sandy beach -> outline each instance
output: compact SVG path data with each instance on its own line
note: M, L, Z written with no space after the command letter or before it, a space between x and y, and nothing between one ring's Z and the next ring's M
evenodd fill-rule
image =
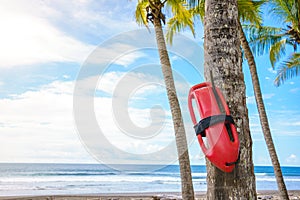
M180 200L181 198L179 193L145 193L141 194L137 193L121 194L116 193L114 194L103 194L95 195L97 194L85 195L59 195L33 196L11 197L0 197L0 200ZM257 193L258 199L265 200L280 200L279 196L277 191L258 191ZM291 200L300 200L300 190L292 190L294 191L289 191L289 195ZM196 200L205 200L206 196L205 192L196 192Z

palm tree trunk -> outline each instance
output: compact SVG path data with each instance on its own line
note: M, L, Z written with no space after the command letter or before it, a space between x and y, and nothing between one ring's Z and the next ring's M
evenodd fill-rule
M240 39L242 47L244 51L245 56L248 62L249 67L252 80L253 88L256 101L257 108L259 113L260 121L262 128L263 133L268 149L271 159L275 174L279 191L280 193L281 199L287 200L289 197L287 191L278 159L270 130L267 116L263 100L258 76L256 68L256 64L253 55L246 38L241 25L238 21L238 26L240 34Z
M242 68L240 45L237 26L238 17L237 0L231 0L225 1L221 0L205 0L205 7L204 32L204 44L205 56L204 70L206 80L210 80L210 70L214 73L215 83L222 91L226 99L237 128L239 134L240 144L240 160L237 164L233 172L229 173L225 173L219 170L207 160L207 182L208 186L207 195L207 199L225 199L256 199L256 187L252 157L252 141L249 128L248 111L246 105L245 85Z
M154 18L154 26L156 35L156 39L160 58L161 65L165 83L170 106L172 115L173 123L175 134L177 149L179 160L181 180L182 190L182 196L183 200L194 200L194 191L192 181L191 171L187 143L184 125L178 100L175 87L171 66L167 50L163 32L161 22L159 18Z

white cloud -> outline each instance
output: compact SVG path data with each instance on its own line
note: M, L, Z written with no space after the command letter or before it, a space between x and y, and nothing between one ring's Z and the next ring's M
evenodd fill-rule
M291 155L287 157L286 162L290 164L297 163L298 159L298 158L295 154L291 154Z
M143 154L148 153L155 152L162 149L174 139L172 122L170 112L165 110L161 104L164 104L166 100L159 99L159 102L156 102L152 99L165 93L162 87L164 81L158 77L147 74L131 72L108 72L103 75L99 81L98 90L103 91L112 96L112 98L102 99L104 98L95 98L95 107L97 119L103 132L113 145L127 152L139 154L142 152ZM120 110L115 114L112 103L112 100L117 101L116 105L121 105ZM162 106L163 110L159 109L160 110L151 109L156 104ZM129 123L123 122L129 118ZM124 111L123 106L127 106ZM142 131L148 131L147 133Z
M68 75L63 75L62 77L65 79L69 79L71 77Z
M126 67L140 58L145 57L145 54L142 52L137 50L137 51L132 52L132 49L136 49L136 44L130 44L131 43L129 37L125 40L129 40L129 44L124 43L120 43L116 37L114 41L109 41L112 43L106 43L102 44L96 48L88 58L87 62L89 63L96 64L108 64L106 65L112 64L116 64L121 65L124 67ZM142 41L142 39L140 40L136 40L138 41Z
M254 96L250 96L246 98L247 104L255 104L256 103L255 98Z
M271 94L263 94L263 99L270 99L276 95L273 93L269 93Z
M290 125L293 126L300 126L300 121L296 121L298 122L294 122L293 124Z
M286 108L282 108L282 110L269 110L268 113L268 117L272 134L279 136L299 136L300 116L299 112L297 109L291 110ZM289 119L287 120L281 120L283 119Z
M67 35L54 27L44 19L36 16L31 13L23 11L19 6L17 10L10 8L16 4L7 3L9 4L2 4L0 10L0 14L1 36L0 41L1 45L0 50L1 55L0 62L0 68L6 68L14 66L27 65L39 63L54 62L81 62L84 60L94 47L83 43Z
M0 124L0 143L1 149L0 154L1 162L94 162L94 160L90 157L82 146L78 137L74 129L72 113L72 94L73 86L72 82L54 82L36 91L29 91L19 95L14 95L14 97L9 99L0 99L0 107L1 111Z
M289 126L293 127L297 126L295 127L299 126L300 128L300 121L296 121L292 119L293 120L291 120L288 122L281 123L285 126L291 127Z
M131 64L137 59L145 56L145 54L141 52L136 52L128 54L122 56L113 62L116 64L126 67L130 64Z
M37 90L24 92L24 93L10 96L11 98L0 99L0 111L1 109L0 124L0 162L95 162L84 149L75 130L73 115L73 82L69 81L55 81L47 85L42 86ZM145 108L137 108L128 106L129 118L136 127L144 128L153 123L149 130L159 130L156 132L150 133L145 135L147 139L143 139L132 137L131 131L126 134L122 131L122 121L116 121L112 108L111 98L95 97L95 113L100 127L103 132L112 145L133 155L155 152L162 149L167 145L175 141L173 127L169 111L162 109L163 113L151 110L152 104ZM107 156L114 158L116 163L119 158L113 150L107 153ZM157 155L154 161L159 162L165 159L163 156ZM123 74L114 74L115 78L109 81L114 82L114 79L118 79ZM135 74L137 79L146 79L140 74ZM137 97L145 95L145 92L135 94ZM125 163L126 159L120 157ZM153 89L153 93L158 92ZM101 148L101 140L99 146ZM131 158L128 158L129 163Z
M68 1L54 0L48 1L30 0L3 0L0 10L0 23L2 30L0 41L1 45L0 50L0 68L19 66L50 62L82 62L95 46L85 44L78 39L87 40L91 43L99 43L91 37L100 36L101 40L120 32L138 27L133 20L133 9L129 9L136 3L114 1L72 0ZM0 99L0 108L1 112L0 121L0 161L13 162L93 162L81 145L75 130L72 113L73 89L73 82L66 82L56 81L33 90L19 94L11 95L10 98ZM134 153L146 153L157 151L174 139L170 117L170 113L166 111L165 123L161 130L166 134L153 135L152 140L128 140L128 136L121 133L111 114L111 98L95 97L96 116L101 117L99 121L113 144L119 146L122 150ZM132 82L142 86L133 92L133 99L137 100L151 94L157 98L162 92L160 84L162 80L153 76L145 76L141 74L132 74ZM130 44L116 43L99 50L103 58L112 55L117 58L114 62L119 65L128 66L137 59L145 55L140 52L132 52L126 55L125 49L132 49ZM140 108L133 106L128 106L129 116L136 125L145 127L152 123L154 118L164 117L155 111L151 112L150 108ZM98 89L112 94L112 89L124 74L109 74ZM58 75L69 80L69 75ZM142 85L146 79L150 84ZM105 62L97 59L97 64ZM97 4L97 8L92 7ZM112 156L112 151L108 156Z
M176 55L172 55L170 58L171 62L173 62L181 59Z
M111 95L115 95L120 96L120 95L125 93L127 96L127 93L134 95L134 94L140 96L150 91L152 93L161 93L163 92L161 88L160 88L163 84L164 86L163 80L157 77L158 76L153 76L148 74L132 72L119 72L113 71L115 72L110 72L103 74L99 80L97 89L101 91L105 92ZM121 90L116 90L118 86L124 88ZM119 91L119 93L115 92Z
M50 21L54 15L58 15L52 7L52 9L43 3L35 0L27 1L16 1L15 0L2 2L0 9L0 17L1 33L0 44L1 42L0 51L1 55L0 60L0 68L6 68L16 66L50 62L82 62L94 48L94 46L86 44L74 38L63 32L51 24ZM76 6L69 2L69 5Z
M270 80L270 77L266 76L268 77L265 77L266 80Z
M268 71L273 74L276 74L278 72L271 67L267 69L269 70Z
M103 39L109 38L118 33L135 29L138 27L134 19L134 12L136 1L124 1L114 0L110 1L100 0L47 0L39 3L39 4L44 6L39 6L39 15L45 15L45 12L49 17L48 19L55 24L60 26L64 30L68 31L73 30L71 34L77 37L85 39L88 37L89 41L95 44L101 43ZM44 7L42 11L40 7ZM95 40L90 41L91 38Z

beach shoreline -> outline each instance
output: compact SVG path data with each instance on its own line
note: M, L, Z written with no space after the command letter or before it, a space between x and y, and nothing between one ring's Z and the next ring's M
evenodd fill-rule
M150 193L109 193L89 194L79 195L81 194L73 195L48 195L42 196L44 195L32 196L0 196L0 200L79 200L83 199L88 200L164 200L179 200L181 194L176 192L152 192ZM264 191L257 191L257 195L258 199L270 199L275 200L280 199L278 191L274 190L266 190ZM292 190L288 192L291 200L300 200L300 190ZM206 199L206 192L196 192L195 194L196 200L202 200Z

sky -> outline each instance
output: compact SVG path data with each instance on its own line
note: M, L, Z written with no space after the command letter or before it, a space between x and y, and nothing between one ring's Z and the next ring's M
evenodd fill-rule
M176 164L176 153L171 116L159 63L159 59L155 45L154 31L137 25L134 18L135 1L73 0L2 0L0 8L0 114L0 162L53 163L117 163ZM273 138L281 165L288 166L300 166L300 108L299 104L300 90L299 77L290 80L280 87L275 87L273 83L276 71L272 69L267 55L256 57L261 86ZM196 140L190 119L187 104L188 91L191 86L204 81L202 74L203 66L203 29L200 22L196 22L196 38L187 30L174 40L174 44L169 47L172 66L188 139L191 164L205 164L204 157ZM243 64L246 86L247 103L253 146L253 158L255 165L271 165L268 153L262 133L247 64L245 60ZM279 24L272 17L265 13L263 14L267 24Z

